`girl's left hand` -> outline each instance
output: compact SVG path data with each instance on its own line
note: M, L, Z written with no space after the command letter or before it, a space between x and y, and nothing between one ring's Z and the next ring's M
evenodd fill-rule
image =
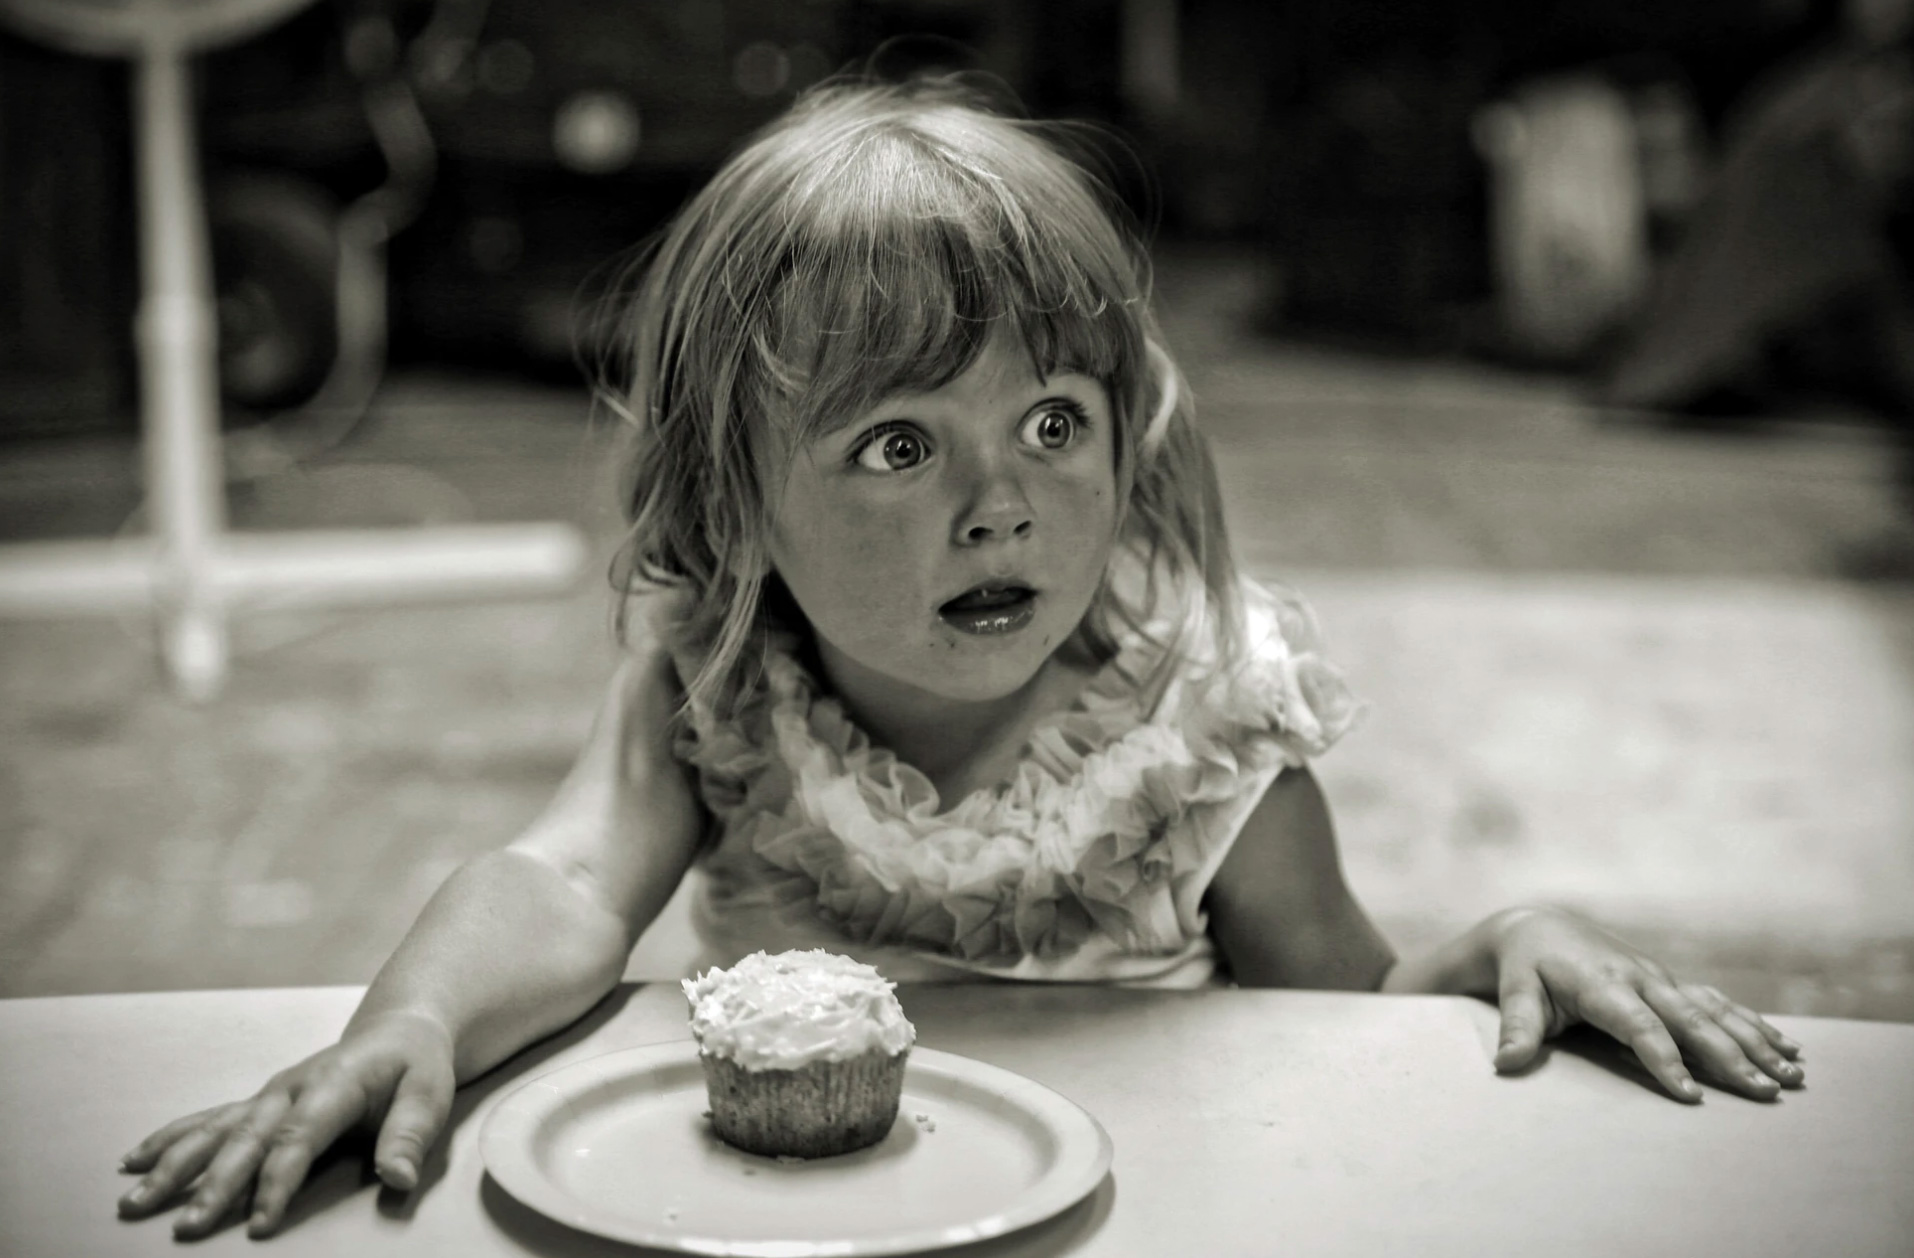
M1680 1100L1699 1102L1703 1097L1683 1059L1726 1087L1754 1099L1773 1100L1782 1087L1801 1087L1800 1048L1758 1015L1709 986L1677 982L1662 965L1587 922L1558 911L1519 908L1485 922L1497 968L1502 1030L1495 1065L1499 1072L1517 1069L1532 1061L1544 1040L1579 1022L1588 1023L1628 1045L1657 1080Z

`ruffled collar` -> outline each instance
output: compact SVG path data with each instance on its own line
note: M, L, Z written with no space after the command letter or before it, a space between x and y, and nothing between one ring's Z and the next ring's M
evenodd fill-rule
M849 940L868 945L903 945L985 962L1066 955L1096 930L1136 953L1172 952L1188 941L1175 906L1174 885L1206 866L1208 835L1185 822L1194 810L1234 796L1278 761L1293 764L1322 751L1354 721L1357 710L1338 671L1317 654L1312 623L1302 603L1247 586L1249 649L1234 667L1220 666L1209 646L1186 652L1154 699L1141 693L1137 680L1155 674L1172 627L1161 622L1129 635L1071 706L1038 725L1010 781L972 792L945 808L929 778L870 740L800 662L793 638L774 634L767 640L762 683L730 720L692 711L678 753L699 770L703 799L725 828L719 849L756 862L758 876L795 882L786 894L806 899ZM1212 643L1200 625L1185 640Z

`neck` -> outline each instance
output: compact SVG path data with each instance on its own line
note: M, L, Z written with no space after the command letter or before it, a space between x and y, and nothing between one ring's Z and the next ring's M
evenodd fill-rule
M946 808L973 791L1008 780L1033 729L1041 719L1074 701L1089 673L1053 655L1024 686L1002 697L976 701L947 698L863 669L826 648L819 653L823 679L849 715L872 739L930 778Z

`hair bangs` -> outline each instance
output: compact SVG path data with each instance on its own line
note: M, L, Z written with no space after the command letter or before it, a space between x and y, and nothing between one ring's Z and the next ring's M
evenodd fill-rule
M775 267L778 279L757 310L761 321L751 338L754 409L795 444L848 423L893 395L935 390L962 375L997 335L1014 335L1043 377L1069 370L1105 381L1115 397L1127 395L1144 336L1138 315L1146 299L1138 264L1087 186L1064 177L1028 136L1029 154L1019 154L997 134L942 137L913 117L879 133L861 136L793 188ZM1003 149L1011 152L968 152L956 140Z

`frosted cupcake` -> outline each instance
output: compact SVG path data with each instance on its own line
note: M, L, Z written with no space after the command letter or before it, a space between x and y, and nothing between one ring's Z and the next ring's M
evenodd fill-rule
M896 1120L908 1051L916 1036L887 982L873 967L821 950L748 955L727 971L718 967L683 983L706 1080L713 1124L719 1137L735 1147L766 1156L824 1157L853 1151L882 1141Z

